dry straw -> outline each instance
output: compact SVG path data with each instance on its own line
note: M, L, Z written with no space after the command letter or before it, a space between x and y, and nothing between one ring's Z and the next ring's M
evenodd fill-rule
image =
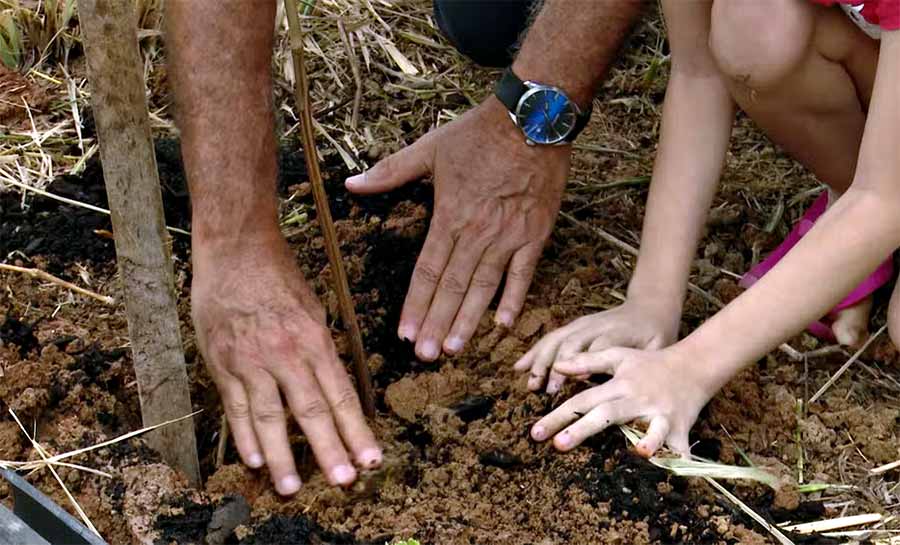
M0 468L22 472L26 471L34 473L42 469L48 469L61 487L75 510L89 529L99 536L95 527L83 509L66 486L56 471L56 466L65 467L109 478L113 475L98 470L64 461L71 458L115 444L192 417L203 411L197 411L188 415L128 433L95 445L51 456L48 452L36 439L36 434L30 435L14 411L10 408L9 413L18 425L40 457L40 459L25 462L0 460Z

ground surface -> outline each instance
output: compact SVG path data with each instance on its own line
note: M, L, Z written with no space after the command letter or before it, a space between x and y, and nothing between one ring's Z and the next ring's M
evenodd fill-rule
M412 185L387 197L351 198L340 187L349 165L323 140L329 190L378 392L377 432L386 449L386 466L348 491L330 489L315 469L302 435L294 433L293 444L307 486L287 501L273 494L265 473L245 470L229 446L223 467L214 467L220 415L218 398L196 350L189 321L190 255L186 238L174 238L181 319L196 408L205 410L196 421L206 488L192 491L137 439L78 458L78 462L112 473L112 480L63 468L61 476L109 543L379 543L412 536L428 544L697 543L769 543L769 534L702 482L673 477L631 454L618 430L604 433L569 455L528 440L529 425L583 385L570 386L557 396L529 394L509 366L541 335L581 315L613 307L623 298L634 258L600 239L597 228L636 246L656 138L666 70L658 20L649 19L599 97L594 119L580 142L563 210L579 223L561 217L540 266L523 316L512 330L494 327L488 315L464 355L423 365L394 333L408 278L427 229L431 199L429 184ZM777 351L731 383L706 409L696 427L695 453L730 464L766 466L785 478L847 486L799 496L789 488L777 494L760 486L730 485L754 510L773 520L804 521L845 514L881 512L896 503L897 472L870 478L867 469L899 459L897 354L886 338L879 338L856 366L817 402L798 412L797 400L807 399L849 356L840 352L799 362ZM26 460L37 456L6 411L12 408L53 453L91 445L141 426L123 309L73 295L55 286L2 272L0 300L0 460ZM723 183L701 245L693 279L707 294L689 296L682 327L686 333L715 311L711 298L727 302L740 292L735 279L718 269L740 273L779 241L807 204L815 182L742 119L738 124ZM355 145L340 144L354 161L367 165L483 95L493 74L473 68L439 44L425 45L395 36L398 46L425 71L415 78L398 75L389 58L374 50L361 117L374 136L367 140L346 128L352 81L336 86L322 60L317 66L320 121ZM89 211L10 191L0 194L0 256L8 262L42 269L105 294L119 295L108 218ZM334 320L338 305L327 287L326 261L297 143L291 137L292 117L285 113L281 192L286 234ZM162 123L157 144L169 225L191 227L176 141ZM87 203L106 206L99 165L92 159L75 176L55 176L47 190ZM44 96L39 124L53 120L52 96L61 92L38 78L0 72L0 92L7 103ZM426 3L416 2L409 18L387 9L379 13L398 29L440 40L427 23ZM31 481L66 506L64 494L48 473L38 473ZM13 130L28 131L24 109L7 108L0 119ZM800 353L823 347L804 335L790 343ZM151 71L151 82L165 82L163 69ZM150 106L162 104L164 93L155 93ZM233 533L227 521L243 523ZM0 501L9 493L0 483ZM88 122L83 138L93 138Z

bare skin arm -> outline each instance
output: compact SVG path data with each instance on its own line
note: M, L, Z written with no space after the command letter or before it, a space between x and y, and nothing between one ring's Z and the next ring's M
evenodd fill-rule
M650 455L664 443L686 454L688 432L704 404L733 376L832 308L900 245L900 155L896 154L900 146L900 30L883 34L876 79L855 176L850 188L816 223L806 236L761 280L681 342L658 352L617 349L580 355L555 367L564 374L606 373L614 376L609 382L578 395L537 423L533 434L555 435L556 446L568 449L612 424L643 418L650 421L649 433L640 446L644 454ZM594 415L569 425L576 418L573 411Z
M365 422L354 389L338 357L325 322L324 311L305 282L278 225L275 185L277 168L270 66L273 41L275 2L171 0L166 10L170 66L182 135L182 150L191 192L193 213L192 236L193 260L192 310L199 346L220 393L241 459L252 468L267 465L279 494L292 494L301 486L288 441L286 415L279 390L284 394L291 412L308 437L319 464L332 484L348 485L356 478L355 464L368 468L380 464L381 452Z
M428 133L414 144L381 161L365 173L347 180L347 188L356 193L379 193L425 176L433 176L435 188L435 211L425 244L417 263L402 312L398 336L415 343L418 357L433 361L441 352L458 353L467 344L506 272L506 282L495 320L511 326L521 310L537 263L557 216L570 165L571 146L528 147L520 130L513 125L504 106L493 96L455 121ZM643 4L640 0L573 2L566 0L547 0L528 34L513 67L519 77L562 87L581 107L588 105Z
M543 387L548 371L555 361L569 359L583 350L597 351L615 346L635 348L660 349L676 341L691 266L711 202L719 182L733 122L735 105L707 47L710 4L693 1L688 17L697 21L686 33L672 33L673 64L664 107L659 150L656 159L642 234L641 250L625 304L615 309L583 317L547 335L516 363L515 369L530 372L529 388L535 391ZM564 379L562 374L551 371L546 387L549 394L558 391Z

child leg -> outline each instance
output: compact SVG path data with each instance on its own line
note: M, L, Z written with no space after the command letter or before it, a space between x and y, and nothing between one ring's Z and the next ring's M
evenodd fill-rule
M713 8L710 47L720 68L726 76L734 99L767 133L770 138L808 168L838 196L846 190L853 179L878 59L878 44L854 25L839 8L826 8L814 5L806 0L755 0L751 2L716 1ZM866 337L871 297L841 312L831 327L839 343L856 346Z

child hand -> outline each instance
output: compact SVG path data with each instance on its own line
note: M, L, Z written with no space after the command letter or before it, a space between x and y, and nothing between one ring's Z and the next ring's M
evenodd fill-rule
M533 391L540 390L544 385L547 374L554 362L570 359L580 352L587 351L593 352L613 347L623 347L656 350L669 345L677 340L680 313L628 299L623 305L610 310L582 317L546 335L513 366L519 372L531 371L528 388ZM551 394L558 392L565 380L565 376L555 371L550 371L545 391Z
M683 456L688 456L690 449L688 434L702 408L715 393L715 388L704 384L704 374L695 372L695 359L678 355L672 348L659 351L648 351L619 348L613 348L598 352L584 353L554 365L554 371L569 376L598 373L613 375L610 381L577 394L535 424L531 431L532 438L538 442L554 437L554 446L561 451L571 450L589 437L615 424L625 424L638 418L649 422L648 432L636 447L640 454L650 458L664 443Z

